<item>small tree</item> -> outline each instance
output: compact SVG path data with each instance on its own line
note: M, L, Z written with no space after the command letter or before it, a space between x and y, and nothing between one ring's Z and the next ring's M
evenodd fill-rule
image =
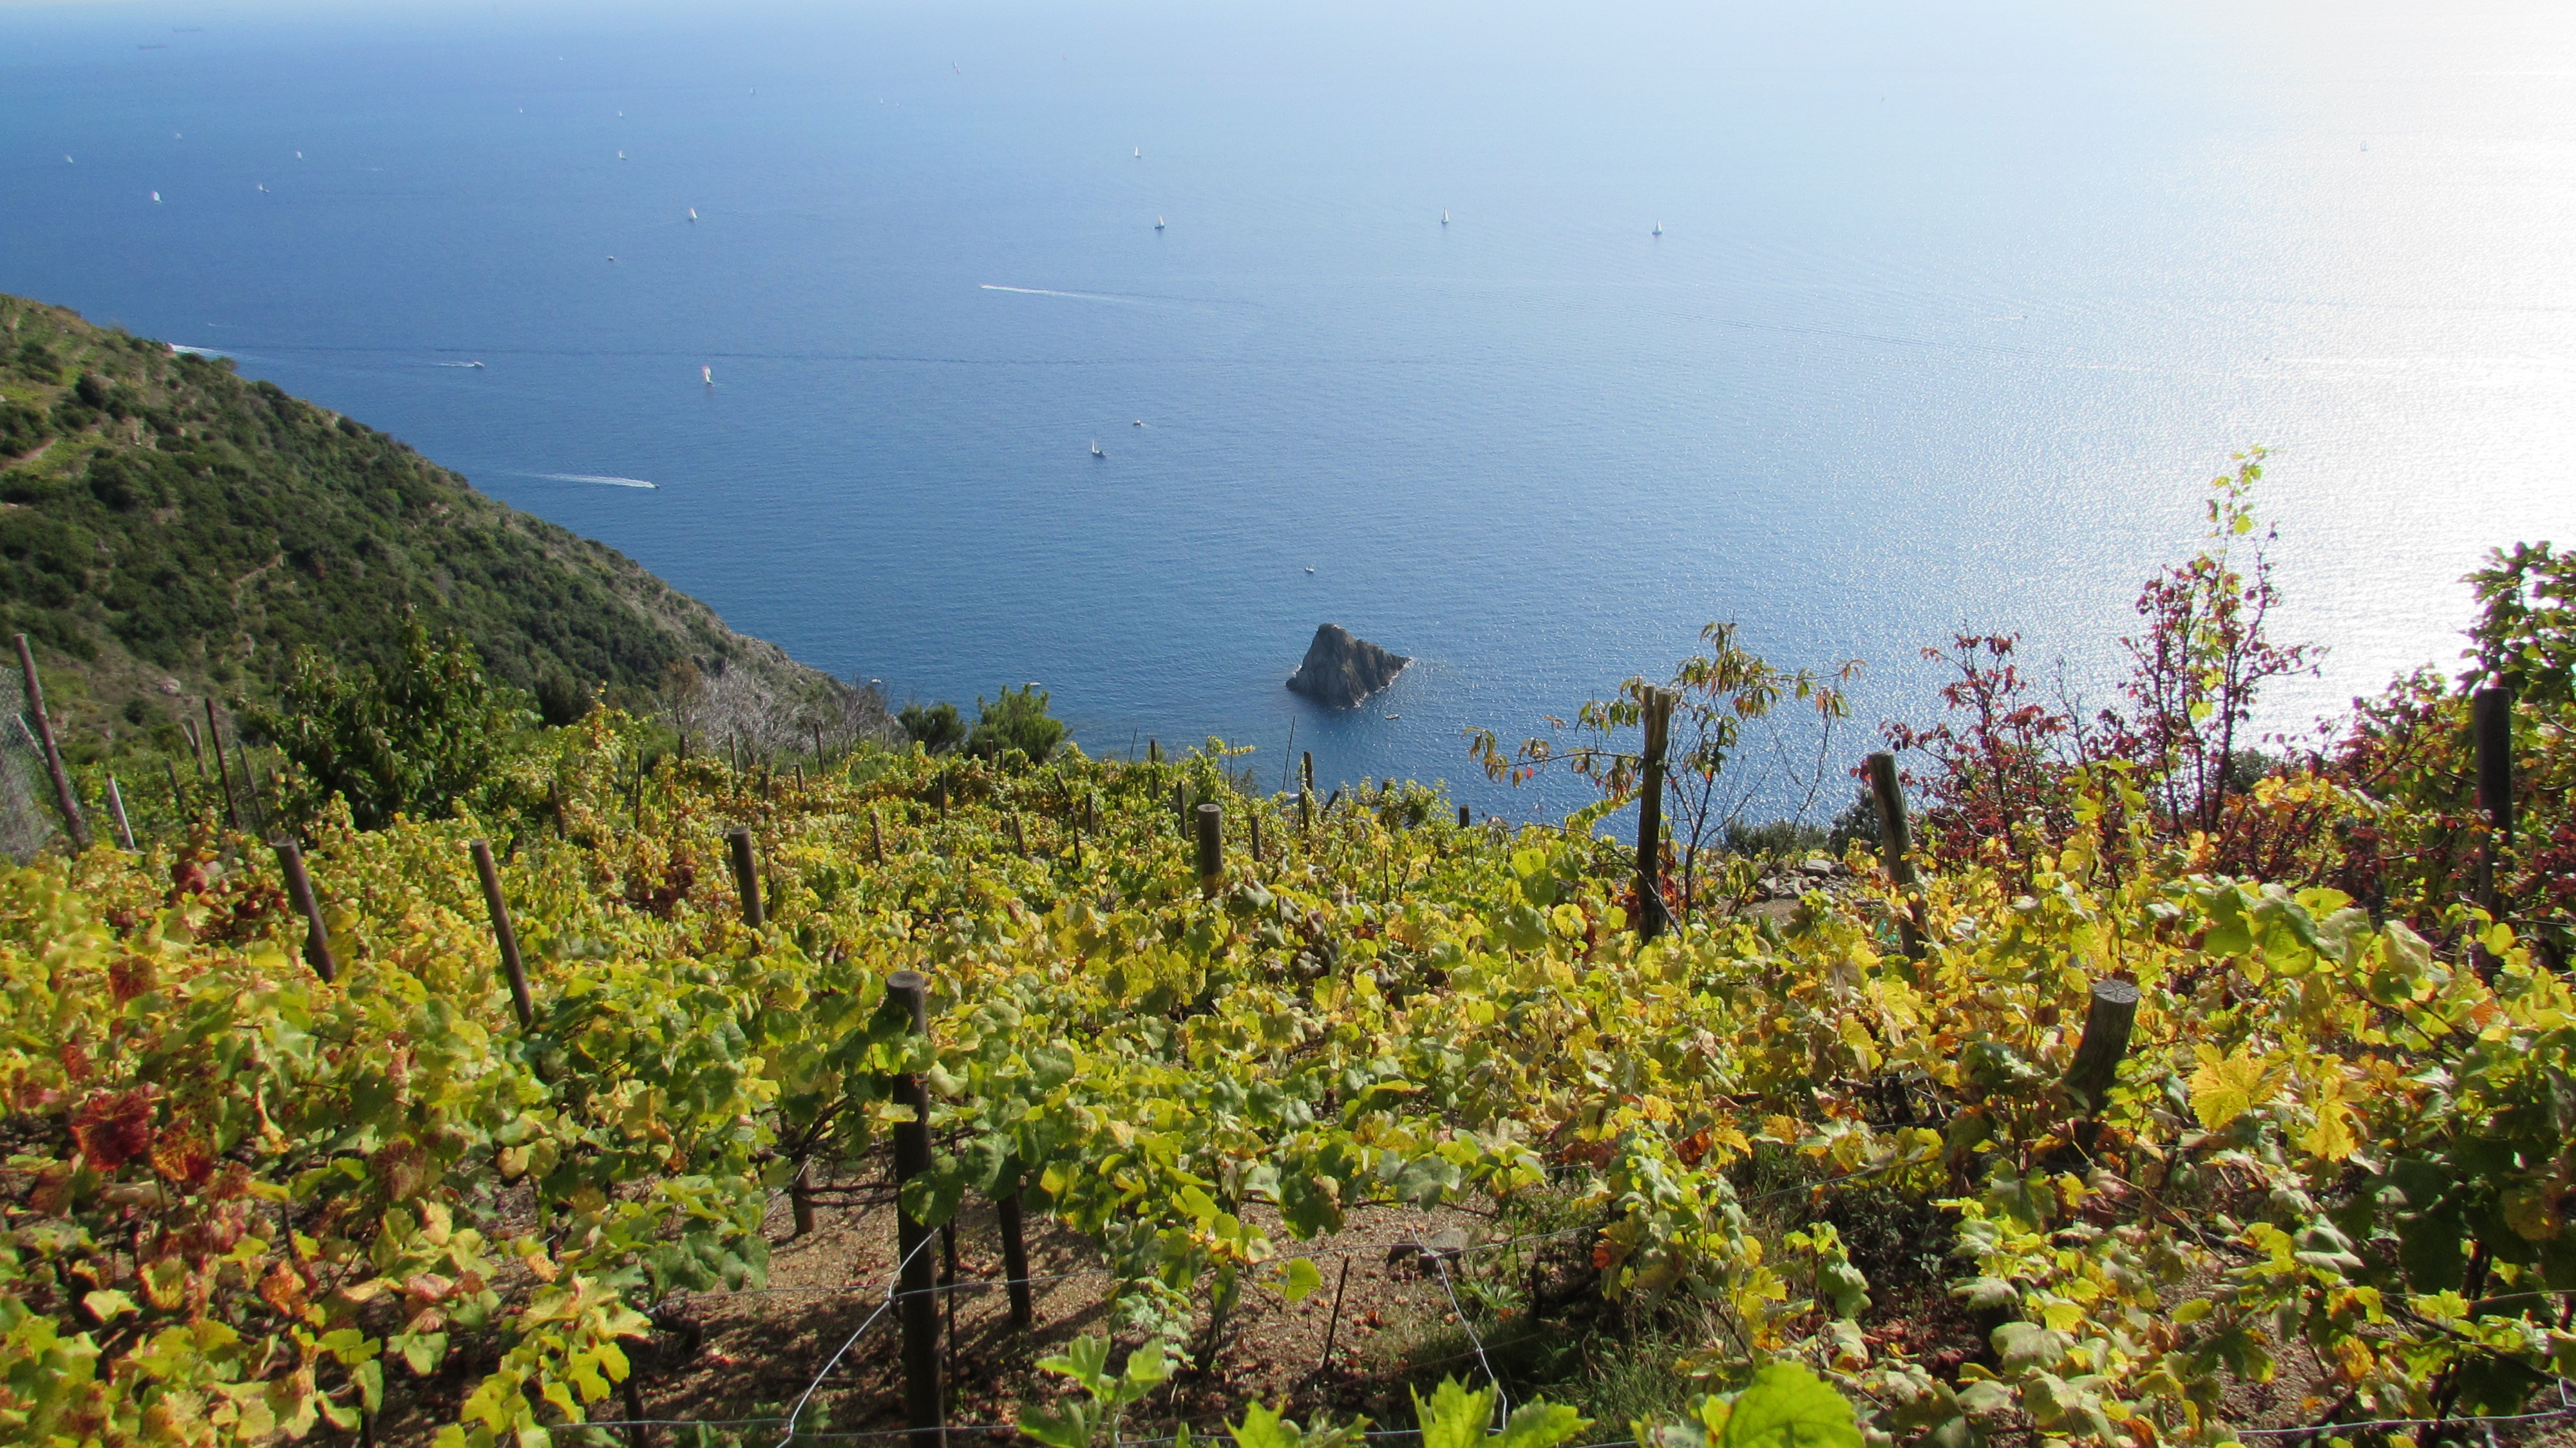
M1715 850L1730 826L1742 826L1750 808L1794 796L1793 821L1806 818L1829 771L1833 736L1848 713L1847 689L1862 667L1853 659L1825 671L1780 669L1740 646L1733 623L1710 623L1700 635L1707 651L1683 660L1667 686L1678 695L1670 722L1665 811L1679 854L1680 912L1686 917L1698 895L1703 854ZM1619 736L1641 724L1648 681L1641 677L1626 680L1615 697L1583 703L1573 722L1547 716L1549 728L1573 734L1568 746L1535 736L1507 755L1492 730L1469 730L1470 752L1491 778L1519 784L1548 766L1561 764L1611 801L1626 801L1638 791L1644 762ZM1803 704L1813 713L1812 730L1792 729L1776 711L1785 699Z
M1029 685L1016 692L1006 688L991 703L978 696L979 720L963 745L967 754L998 760L1006 750L1018 749L1033 763L1044 763L1067 736L1067 725L1048 714L1049 695Z
M957 708L951 703L944 701L927 705L917 702L906 705L896 719L908 738L924 747L927 752L935 755L956 749L967 738L967 729Z
M2270 530L2255 538L2257 523L2249 499L2266 452L2258 447L2238 456L2236 473L2211 479L2214 495L2206 502L2211 546L2152 577L2134 606L2148 624L2142 635L2122 640L2133 668L2124 690L2135 709L2105 744L2109 753L2138 763L2155 783L2158 807L2172 827L2218 833L2230 791L2243 786L2240 751L2252 745L2247 730L2261 687L2272 678L2316 670L2317 649L2308 645L2277 645L2267 635L2268 616L2280 597L2264 545L2278 535ZM2250 566L2240 569L2236 548L2250 538Z
M397 658L381 675L369 664L342 667L311 646L297 649L275 708L253 711L254 721L299 770L300 805L309 813L337 795L347 800L353 822L361 829L382 828L397 816L442 817L485 781L505 739L535 721L518 693L487 678L469 641L454 635L439 647L416 617L406 616Z

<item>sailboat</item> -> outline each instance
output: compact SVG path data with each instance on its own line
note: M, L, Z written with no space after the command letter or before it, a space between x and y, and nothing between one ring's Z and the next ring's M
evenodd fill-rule
M1450 214L1448 210L1444 209L1441 219L1441 225L1446 228L1450 223Z
M1104 459L1109 455L1099 446L1096 438L1091 441L1090 452L1093 457Z
M712 387L712 377L711 366L702 366L702 380L706 386Z
M1160 232L1166 230L1166 224L1162 216L1158 214L1154 229Z
M694 223L699 220L698 214L693 207L688 208L687 217L690 222Z
M1135 148L1133 154L1135 159L1141 159L1141 147Z
M1650 235L1658 237L1665 233L1658 220L1654 226Z

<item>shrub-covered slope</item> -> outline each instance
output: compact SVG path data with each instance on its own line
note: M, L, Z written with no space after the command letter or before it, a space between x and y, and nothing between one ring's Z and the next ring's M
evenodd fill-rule
M462 631L503 681L556 698L601 684L632 693L652 689L684 658L705 675L748 670L771 695L828 691L828 682L769 644L733 633L704 604L677 592L616 551L494 501L387 435L234 374L228 362L191 355L21 298L0 296L0 632L22 632L74 671L56 708L71 707L74 733L116 711L145 726L167 708L165 679L192 693L263 694L278 680L295 645L317 644L344 660L381 663L408 608L439 632Z

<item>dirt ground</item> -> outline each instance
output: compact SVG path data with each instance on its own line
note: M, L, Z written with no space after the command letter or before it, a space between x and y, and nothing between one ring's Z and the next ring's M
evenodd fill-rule
M768 1284L755 1292L695 1294L666 1307L653 1345L637 1354L637 1390L630 1412L654 1424L642 1441L670 1441L679 1423L705 1422L754 1440L784 1436L783 1415L813 1389L797 1420L799 1432L860 1433L904 1427L899 1327L884 1303L896 1262L894 1209L889 1203L818 1208L816 1231L796 1238L783 1195L767 1224L774 1248ZM1536 1256L1552 1249L1560 1260L1590 1249L1579 1233L1551 1241L1515 1241L1472 1210L1371 1207L1353 1211L1345 1230L1326 1239L1295 1243L1275 1221L1263 1223L1282 1256L1309 1256L1323 1272L1323 1287L1292 1306L1268 1291L1247 1291L1233 1313L1212 1372L1185 1367L1134 1416L1163 1425L1182 1418L1209 1429L1253 1399L1384 1420L1405 1401L1402 1370L1480 1379L1473 1347L1427 1359L1407 1349L1455 1330L1460 1318L1438 1267L1427 1263L1416 1243L1462 1254L1444 1261L1463 1302L1467 1276L1509 1270L1525 1281ZM1109 1331L1106 1301L1113 1280L1092 1242L1033 1215L1026 1226L1034 1315L1030 1332L1011 1329L996 1216L989 1203L972 1202L955 1221L958 1289L943 1295L943 1352L949 1423L1001 1440L1023 1404L1055 1398L1060 1383L1034 1365L1078 1337Z

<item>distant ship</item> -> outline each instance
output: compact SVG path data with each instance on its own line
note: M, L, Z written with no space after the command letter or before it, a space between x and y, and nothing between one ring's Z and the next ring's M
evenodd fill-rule
M1450 214L1448 210L1444 209L1442 215L1440 224L1444 227L1450 226Z
M1166 224L1163 217L1158 214L1154 229L1160 232L1166 230Z
M1141 147L1134 149L1134 158L1141 159Z
M706 386L712 387L712 377L711 366L702 366L702 380Z
M699 220L698 214L693 207L688 208L687 217L690 222L694 223Z
M1096 439L1092 439L1090 446L1090 452L1093 457L1105 459L1108 455L1099 445Z
M1664 230L1661 226L1658 220L1654 226L1650 235L1658 237L1664 234Z

